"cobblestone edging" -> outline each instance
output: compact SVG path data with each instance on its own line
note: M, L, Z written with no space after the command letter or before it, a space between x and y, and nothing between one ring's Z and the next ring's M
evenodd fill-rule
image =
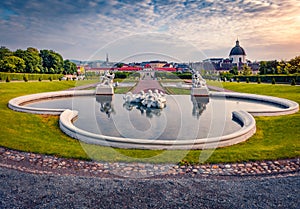
M4 167L14 169L25 172L40 174L70 175L83 176L114 177L123 177L144 178L158 176L168 176L187 175L196 176L201 175L224 176L246 176L291 173L300 171L300 158L282 160L255 162L239 163L217 164L195 165L186 166L186 165L181 166L172 164L158 164L136 163L125 163L119 162L115 163L103 162L96 162L72 159L59 158L54 156L22 152L0 147L0 167Z

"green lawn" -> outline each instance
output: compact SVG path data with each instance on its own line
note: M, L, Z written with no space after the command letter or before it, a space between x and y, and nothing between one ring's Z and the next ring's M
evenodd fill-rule
M9 100L15 97L28 94L51 91L56 91L70 88L76 85L84 85L93 81L58 81L56 82L38 82L0 83L0 123L1 127L0 138L0 146L18 150L55 155L61 157L87 159L91 158L103 161L133 161L159 163L176 163L182 160L191 163L195 163L201 162L208 156L210 156L205 162L235 162L242 161L271 159L292 158L300 156L300 133L299 129L300 121L300 113L287 116L265 117L257 117L257 133L246 142L226 148L204 151L167 151L120 149L84 144L68 137L59 130L57 116L45 116L15 112L6 107ZM236 91L269 95L281 97L290 99L300 103L300 87L296 86L289 86L265 84L225 83L220 83L226 88ZM116 93L125 92L129 89L117 89Z

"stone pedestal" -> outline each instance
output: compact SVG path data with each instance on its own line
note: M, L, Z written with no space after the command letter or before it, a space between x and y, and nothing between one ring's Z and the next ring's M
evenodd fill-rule
M114 88L112 86L104 85L98 85L96 88L96 95L113 95L114 93Z
M197 97L208 97L209 95L209 91L207 87L200 87L196 88L192 87L191 91L191 95Z

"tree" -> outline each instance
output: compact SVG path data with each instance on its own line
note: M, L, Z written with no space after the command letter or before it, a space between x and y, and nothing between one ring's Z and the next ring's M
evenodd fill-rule
M7 48L3 46L1 46L0 49L0 60L4 59L4 57L13 55L13 53Z
M228 72L234 75L238 75L238 67L237 66L233 66L231 70Z
M244 64L242 68L241 73L244 75L251 75L252 74L252 70L251 69L248 65Z
M23 59L24 60L26 65L25 70L26 73L37 73L41 72L42 67L41 58L37 49L30 47L26 49L28 50L23 50L19 49L14 52L14 55L19 57Z
M64 63L64 74L73 74L77 72L77 68L76 64L68 60L65 60Z
M290 60L287 64L289 64L288 71L289 69L289 73L293 74L296 73L300 73L300 56L298 56Z
M267 74L267 66L266 61L261 61L260 64L259 70L259 74L263 75Z
M64 64L63 59L61 55L51 50L41 50L40 53L41 59L42 57L42 62L43 68L48 69L48 72L45 73L55 73L59 74L63 72L64 68L63 67Z
M26 68L25 61L23 59L16 56L7 56L3 58L5 59L0 60L0 71L5 72L12 72L10 73L17 72L24 72L25 66Z
M259 71L261 75L268 74L276 74L278 69L277 70L278 62L277 60L272 60L270 61L262 61L260 62L260 66Z

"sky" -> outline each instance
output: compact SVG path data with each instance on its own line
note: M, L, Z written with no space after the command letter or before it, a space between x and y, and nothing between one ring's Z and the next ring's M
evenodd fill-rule
M105 60L107 53L110 61L118 62L120 61L127 62L147 60L158 60L192 62L201 61L207 58L218 57L227 58L231 49L238 38L247 55L247 59L254 61L267 60L288 60L300 54L300 0L176 0L143 0L139 1L129 0L110 0L106 1L98 0L87 1L81 0L8 0L0 2L0 45L13 50L34 47L40 49L51 49L59 53L66 59L89 60Z

